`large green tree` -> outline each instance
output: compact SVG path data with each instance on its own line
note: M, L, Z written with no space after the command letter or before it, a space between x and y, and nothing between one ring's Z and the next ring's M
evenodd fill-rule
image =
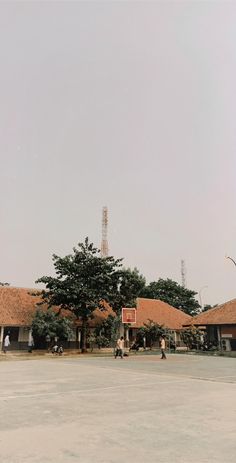
M79 243L77 247L73 248L73 253L64 257L60 257L54 254L53 260L56 276L44 276L38 279L36 283L45 283L46 289L42 291L42 298L50 307L57 306L61 308L70 310L82 323L82 352L86 352L86 334L88 322L93 316L94 311L97 307L105 311L105 303L112 303L116 298L116 294L119 288L121 259L114 260L114 257L101 257L99 250L86 238L84 243Z
M199 312L200 306L198 302L195 298L197 292L188 289L180 285L176 282L170 279L160 279L151 283L145 287L141 294L143 297L161 300L182 311L190 315L195 315Z

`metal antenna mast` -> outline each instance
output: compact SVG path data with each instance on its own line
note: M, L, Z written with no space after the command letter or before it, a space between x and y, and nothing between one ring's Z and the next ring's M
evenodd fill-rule
M181 260L181 276L182 286L185 287L186 287L186 272L185 261L183 260Z
M102 214L102 232L101 251L101 256L103 257L107 257L108 255L108 241L107 237L108 223L108 209L107 207L103 207Z

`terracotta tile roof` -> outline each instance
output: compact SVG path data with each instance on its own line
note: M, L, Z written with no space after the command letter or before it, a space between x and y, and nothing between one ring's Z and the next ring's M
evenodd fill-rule
M37 289L35 289L8 287L0 287L0 326L30 326L34 315L37 308L39 308L37 305L41 300L40 296L33 296L32 293L41 292ZM103 311L96 309L94 313L94 318L90 321L90 326L96 326L96 324L100 323L110 314L114 314L108 304L104 304L107 310ZM64 310L61 312L65 316L72 316L71 312ZM39 306L45 310L46 310L46 304ZM81 325L79 319L76 323L77 327Z
M36 303L40 301L40 297L35 297L29 294L31 292L37 290L28 289L24 288L6 287L0 287L0 325L4 326L29 326L31 322L36 309Z
M173 307L168 304L164 302L159 300L142 298L137 298L137 311L136 318L137 316L136 324L132 327L140 327L144 325L149 319L153 321L170 329L177 330L182 329L184 323L189 323L192 318L191 316L186 314L182 311Z
M94 314L93 312L93 317L89 322L89 327L94 327L101 323L110 315L116 316L116 315L111 308L107 303L104 303L105 310L95 309ZM76 320L75 322L76 326L82 326L82 321L80 320Z
M200 325L209 325L232 324L236 324L236 299L227 302L200 314L194 317L193 318L191 324Z

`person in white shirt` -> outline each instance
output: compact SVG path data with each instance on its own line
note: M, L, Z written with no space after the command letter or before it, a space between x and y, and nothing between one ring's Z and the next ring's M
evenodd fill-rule
M116 345L116 349L115 358L117 358L118 354L123 360L124 350L124 338L122 335L117 341Z
M165 336L163 336L165 335L161 336L160 340L161 354L162 354L161 359L166 359L165 351L166 345Z
M5 337L4 341L4 345L3 352L6 353L8 348L10 345L10 341L9 332Z

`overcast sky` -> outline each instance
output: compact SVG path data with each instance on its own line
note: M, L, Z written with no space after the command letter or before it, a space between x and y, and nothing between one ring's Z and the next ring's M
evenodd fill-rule
M137 266L149 281L169 277L181 283L181 259L185 259L187 287L202 292L203 303L220 303L236 297L236 267L225 257L226 253L236 259L236 216L235 212L236 176L236 3L223 1L153 2L69 2L1 1L0 6L0 154L1 160L0 183L1 200L0 211L1 220L0 281L7 281L15 286L34 287L37 277L53 273L51 253L64 255L87 236L100 248L102 206L109 208L109 254L124 258L125 266Z

